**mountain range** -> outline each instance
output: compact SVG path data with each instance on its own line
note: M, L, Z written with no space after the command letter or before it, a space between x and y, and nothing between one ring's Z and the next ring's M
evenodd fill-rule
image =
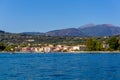
M111 24L101 24L97 25L93 24L89 24L81 26L78 28L73 28L61 29L57 30L49 31L45 33L37 32L24 32L19 34L32 35L38 35L53 36L110 36L119 35L120 33L120 27L119 26L115 26ZM5 31L0 30L0 33L5 33Z
M119 35L120 33L120 27L109 24L102 24L96 25L92 24L88 24L86 25L81 26L78 28L72 28L57 30L55 30L47 32L46 35L55 36L110 36Z

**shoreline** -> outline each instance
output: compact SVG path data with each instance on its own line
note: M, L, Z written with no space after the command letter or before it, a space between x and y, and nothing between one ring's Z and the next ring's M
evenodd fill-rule
M0 53L0 54L4 53L5 54L32 54L30 53L35 54L48 54L52 53L56 54L60 54L64 53L69 54L83 54L81 53L88 54L98 54L96 53L101 54L105 53L108 54L110 53L113 54L111 53L116 54L120 53L120 51L80 51L66 52L9 52L3 51L1 52Z

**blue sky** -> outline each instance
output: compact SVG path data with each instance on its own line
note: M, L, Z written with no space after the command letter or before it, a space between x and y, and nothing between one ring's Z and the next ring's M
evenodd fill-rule
M5 30L5 31L18 33L19 32L34 32L32 31L39 32L46 32L52 30L58 29L78 27L82 25L91 23L98 24L104 24L102 23L113 24L119 26L120 26L120 0L0 0L0 30Z

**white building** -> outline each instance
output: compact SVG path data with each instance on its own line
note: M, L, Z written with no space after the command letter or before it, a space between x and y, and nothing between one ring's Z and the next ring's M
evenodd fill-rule
M73 50L80 50L80 46L73 46Z
M44 52L51 52L52 51L51 47L44 47Z
M73 46L72 49L74 51L78 50L76 51L82 51L86 49L86 45L81 45L77 46Z

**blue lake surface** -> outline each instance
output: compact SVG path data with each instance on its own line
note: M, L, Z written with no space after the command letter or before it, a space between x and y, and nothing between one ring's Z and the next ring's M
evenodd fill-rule
M0 80L120 80L120 54L58 54L36 54L32 53L34 54L0 54Z

